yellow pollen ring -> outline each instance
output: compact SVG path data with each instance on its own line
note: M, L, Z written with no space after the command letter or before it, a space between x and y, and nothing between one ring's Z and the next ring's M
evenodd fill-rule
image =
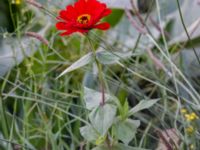
M78 15L77 22L81 24L85 24L89 23L91 16L88 14L84 14L79 16Z

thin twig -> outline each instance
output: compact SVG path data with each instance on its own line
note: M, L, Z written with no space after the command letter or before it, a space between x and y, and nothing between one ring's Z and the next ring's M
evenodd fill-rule
M142 27L140 27L132 17L131 14L128 9L125 9L125 12L128 18L128 19L131 23L133 27L135 27L138 32L142 34L146 34L147 33L146 28Z
M165 70L165 67L163 63L153 54L151 49L149 48L147 48L147 51L149 56L154 63L156 67L156 69L159 69L157 70L161 69Z
M34 32L26 32L25 35L32 37L37 39L46 45L48 45L49 42L44 38L40 35Z
M151 22L159 32L162 32L162 29L161 28L151 16L149 18ZM165 37L166 35L168 39L170 36L170 34L166 31L164 31Z
M34 0L26 0L26 2L40 9L44 9L44 7L42 6L43 5L38 2Z
M153 53L150 48L147 48L147 51L149 56L155 65L156 67L156 69L161 69L170 77L172 77L172 74L165 66L161 61L161 60L156 57Z
M55 16L55 14L54 14L43 6L42 4L34 0L26 0L26 2L42 10L49 15L55 19L60 19L60 18Z
M158 131L157 132L159 136L163 142L167 149L168 150L173 150L173 149L169 142L168 141L162 133L163 132Z
M133 9L133 11L138 18L139 20L143 26L147 26L146 25L143 19L135 5L133 1L134 0L131 0L131 4Z

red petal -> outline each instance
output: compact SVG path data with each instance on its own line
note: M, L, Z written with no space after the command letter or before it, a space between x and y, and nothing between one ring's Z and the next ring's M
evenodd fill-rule
M93 23L96 24L98 22L104 17L110 14L111 12L111 10L107 8L106 4L103 3L99 3L98 6L96 6L95 10L93 12Z
M90 30L85 29L81 30L83 29L77 29L77 32L84 33L86 33Z
M64 22L59 22L56 24L56 28L59 30L66 30L71 27L71 24L68 24Z
M61 33L60 36L70 35L71 34L77 31L73 30L68 30L68 31Z
M94 26L94 28L96 28L102 30L106 30L110 28L110 24L106 22L105 23L101 23Z
M108 15L112 13L111 9L107 9L109 8L105 9L101 16L102 17L108 16Z
M69 15L68 14L66 10L62 10L59 12L59 16L58 19L60 19L60 18L67 21L71 20L71 16Z
M74 5L75 10L76 10L78 15L80 15L86 13L87 13L87 9L86 9L88 5L87 5L85 0L81 0L77 1Z
M72 18L75 17L77 17L77 12L75 8L71 5L70 5L66 7L66 11L68 16Z
M76 28L78 29L73 28L68 30L67 31L60 34L62 36L68 35L72 34L76 32L83 33L87 33L89 30L80 29Z
M70 21L76 19L77 15L77 13L73 6L71 5L70 5L65 8L68 10L61 10L59 13L59 17L67 21Z

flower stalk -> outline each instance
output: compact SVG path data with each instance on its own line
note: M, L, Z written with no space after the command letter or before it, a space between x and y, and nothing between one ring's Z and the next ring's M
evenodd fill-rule
M100 103L101 106L104 106L105 104L105 84L103 75L102 64L97 60L96 56L96 52L94 47L90 38L86 36L90 44L91 48L95 61L96 64L98 69L98 75L101 87L102 99Z

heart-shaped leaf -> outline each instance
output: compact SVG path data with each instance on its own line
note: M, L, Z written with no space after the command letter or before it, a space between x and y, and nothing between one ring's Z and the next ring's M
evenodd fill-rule
M96 132L94 128L88 125L87 126L81 127L80 130L81 135L87 140L87 141L92 142L97 140L99 136L97 132Z
M116 113L117 109L115 105L111 104L107 104L107 102L105 105L101 106L101 105L95 109L93 109L93 111L89 114L89 118L93 127L102 135L100 136L104 136L113 123Z
M94 108L99 106L102 99L102 93L99 92L95 90L87 88L88 87L84 87L84 99L86 104L86 108L90 110L92 110ZM113 101L111 100L115 98L111 96L110 95L105 93L105 102L110 101L108 100Z
M119 140L121 140L124 144L128 145L130 141L134 138L137 131L137 129L140 125L140 121L138 120L127 119L123 121L120 120L115 124L113 129L114 129L116 136Z

